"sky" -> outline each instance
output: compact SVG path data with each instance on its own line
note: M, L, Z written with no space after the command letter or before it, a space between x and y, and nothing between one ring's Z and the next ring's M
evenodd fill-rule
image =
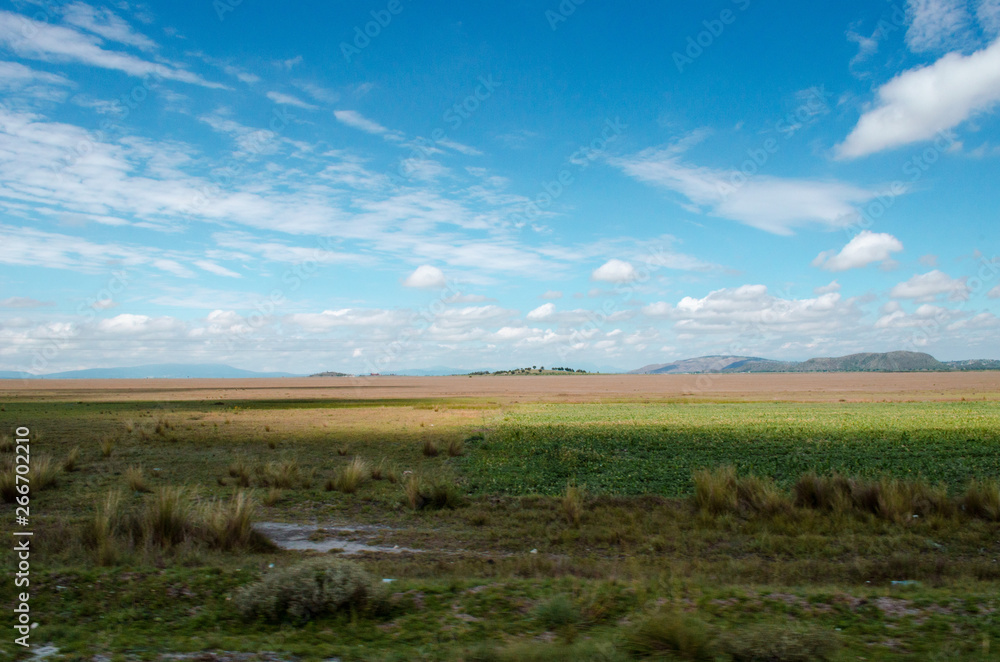
M536 365L621 371L693 356L724 354L796 360L866 351L926 351L941 359L1000 358L1000 0L914 0L819 3L749 0L611 3L594 0L528 0L500 3L390 1L275 3L230 0L88 3L0 1L0 369L38 373L156 363L221 363L258 371L381 373L438 366L477 371Z

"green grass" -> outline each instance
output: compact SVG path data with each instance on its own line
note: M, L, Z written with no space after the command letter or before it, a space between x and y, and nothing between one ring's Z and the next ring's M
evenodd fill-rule
M706 651L718 659L832 659L994 659L1000 647L1000 568L997 541L1000 412L981 403L863 404L683 404L519 405L505 409L468 401L329 402L258 403L6 403L5 415L44 433L32 453L62 460L76 448L72 472L53 459L46 470L65 469L48 488L32 493L32 601L40 624L32 641L55 643L66 658L154 659L163 652L272 651L282 658L362 660L637 660L666 649L696 659ZM255 520L349 523L372 526L371 541L430 552L355 556L355 560L386 594L375 609L319 597L306 625L299 616L245 619L234 599L255 582L284 577L308 555L271 549L252 531ZM324 485L350 473L363 457L372 459L351 491L327 491ZM129 489L129 467L140 467L148 493ZM9 535L14 506L3 505L0 535ZM12 604L14 587L9 581L0 588L0 600ZM104 438L114 439L112 453L101 453ZM428 440L440 451L431 457L423 452ZM7 553L0 560L11 573L14 559ZM690 632L692 623L708 635L701 639ZM7 639L0 652L15 652Z

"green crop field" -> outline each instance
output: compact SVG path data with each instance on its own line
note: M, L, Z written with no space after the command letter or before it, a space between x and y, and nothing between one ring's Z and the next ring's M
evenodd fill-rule
M807 471L872 477L921 478L933 483L943 482L955 491L974 477L1000 476L1000 407L993 403L958 403L832 404L695 404L529 405L503 416L492 428L482 444L474 445L462 468L472 491L483 494L560 494L570 480L596 493L615 495L653 494L679 496L691 493L693 470L732 464L740 473L773 477L786 488Z

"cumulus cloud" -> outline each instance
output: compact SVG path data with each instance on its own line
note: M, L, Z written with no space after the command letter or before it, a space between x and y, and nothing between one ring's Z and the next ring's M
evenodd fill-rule
M441 269L430 265L421 265L414 270L403 282L404 286L412 288L427 289L439 289L446 286L446 279Z
M1000 284L990 290L987 294L988 298L995 299L1000 298Z
M839 292L827 293L811 299L786 299L772 295L764 285L746 285L736 288L727 288L711 292L703 298L684 297L676 306L670 317L677 320L675 330L679 333L697 334L712 333L741 333L749 328L755 337L764 332L795 334L829 333L832 329L855 323L861 315L851 300L843 301Z
M818 295L822 295L841 291L841 285L835 280L827 285L814 288L814 294Z
M592 272L591 279L600 282L616 283L617 284L631 282L639 276L633 266L628 262L617 259L610 259L600 267Z
M835 150L838 159L852 159L915 142L928 140L959 125L976 113L990 111L1000 99L1000 39L987 47L967 56L956 52L947 54L933 64L904 72L878 89L876 106L864 113L853 130Z
M875 233L868 230L864 230L853 238L839 253L835 251L828 251L821 253L813 260L812 265L832 272L839 272L851 269L865 267L876 262L884 262L891 259L891 253L903 251L903 245L897 238L890 234L884 233Z
M526 316L527 319L532 320L542 320L551 317L555 311L555 305L552 303L546 303L530 311Z
M932 301L942 295L948 295L949 300L964 300L968 298L969 290L965 278L955 279L937 269L927 273L914 276L908 280L894 286L890 292L891 297L901 299L913 299L920 302Z
M557 300L562 298L564 294L560 291L550 290L542 294L539 298L546 300Z

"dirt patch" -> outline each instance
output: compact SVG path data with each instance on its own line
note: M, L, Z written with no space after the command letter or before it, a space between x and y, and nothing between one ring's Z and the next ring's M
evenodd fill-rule
M226 379L63 380L0 380L0 399L14 400L129 401L166 401L203 400L210 401L281 399L363 400L430 398L456 398L503 403L520 402L565 402L689 400L780 401L822 402L1000 400L1000 371L943 373L831 373L775 374L506 376L407 377Z

